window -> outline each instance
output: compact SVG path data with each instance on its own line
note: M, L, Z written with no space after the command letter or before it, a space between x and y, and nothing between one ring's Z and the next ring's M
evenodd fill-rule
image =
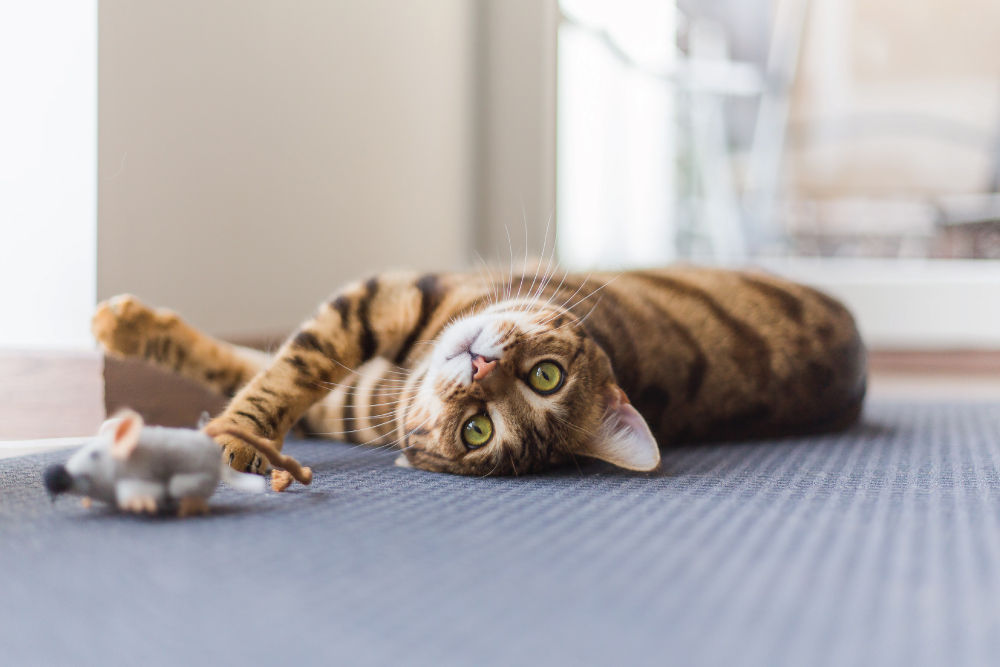
M0 4L0 86L4 101L0 109L0 344L5 347L91 347L88 324L96 293L96 184L97 6L94 0L35 0Z
M567 265L625 267L684 260L738 265L755 264L828 289L851 304L869 341L876 346L983 347L1000 343L1000 316L984 306L1000 297L1000 141L1000 44L994 38L1000 6L987 0L922 1L909 5L903 22L896 2L849 0L717 0L710 2L639 0L611 4L584 0L561 0L557 144L559 250Z

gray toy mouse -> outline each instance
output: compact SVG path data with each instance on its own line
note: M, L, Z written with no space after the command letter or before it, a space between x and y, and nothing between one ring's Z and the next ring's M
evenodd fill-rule
M49 466L42 475L45 487L53 497L65 493L96 499L125 510L138 513L176 510L180 516L207 512L206 501L214 492L220 480L237 489L259 493L265 489L264 479L257 475L236 472L222 462L219 448L210 434L200 430L145 426L142 417L134 411L124 410L103 423L92 441L74 453L66 463ZM256 447L275 465L282 465L294 472L281 474L292 476L306 485L311 481L311 470L300 467L292 458L279 455L270 441L234 432Z

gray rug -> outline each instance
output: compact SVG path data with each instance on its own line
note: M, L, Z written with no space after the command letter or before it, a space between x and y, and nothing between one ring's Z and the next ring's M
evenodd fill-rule
M0 461L0 652L6 664L177 664L183 655L194 664L268 663L437 665L492 664L988 665L1000 659L1000 406L982 404L874 404L868 406L864 425L839 436L680 448L666 453L662 473L626 475L597 464L556 474L510 479L469 479L394 468L391 454L320 442L290 442L289 451L315 468L316 483L279 495L245 496L224 488L214 499L216 513L204 519L142 519L83 509L67 498L51 506L38 481L41 468L66 453Z

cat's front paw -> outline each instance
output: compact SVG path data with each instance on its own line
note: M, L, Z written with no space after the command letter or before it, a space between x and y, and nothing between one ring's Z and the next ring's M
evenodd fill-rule
M155 310L147 306L131 295L118 295L99 304L92 318L91 329L94 336L106 352L118 356L136 356L144 353L146 344L152 337L163 334L178 321L177 315L167 310Z
M235 437L227 435L215 436L215 440L222 449L222 457L224 462L237 471L258 474L263 474L270 470L270 464L258 450Z

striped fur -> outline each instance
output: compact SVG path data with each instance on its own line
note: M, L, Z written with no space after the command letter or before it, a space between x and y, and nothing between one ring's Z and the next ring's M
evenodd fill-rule
M810 432L844 427L857 418L865 392L865 351L852 318L840 303L817 291L764 274L686 267L619 274L515 276L499 284L482 276L458 274L385 274L348 286L321 307L272 357L203 336L169 311L148 309L132 297L119 297L100 305L92 323L95 335L108 353L145 359L234 397L217 420L280 440L297 422L307 433L355 442L399 447L414 467L464 474L518 474L568 462L580 454L601 456L599 444L618 386L644 418L661 446L682 442ZM453 350L478 344L456 339L477 322L484 322L479 340L495 346L498 370L476 382ZM526 388L524 374L540 359L557 359L566 370L566 385L550 397L540 397ZM487 447L469 450L458 435L464 419L478 411L490 414L497 434ZM257 471L266 464L241 442L220 438L227 460L237 469Z

